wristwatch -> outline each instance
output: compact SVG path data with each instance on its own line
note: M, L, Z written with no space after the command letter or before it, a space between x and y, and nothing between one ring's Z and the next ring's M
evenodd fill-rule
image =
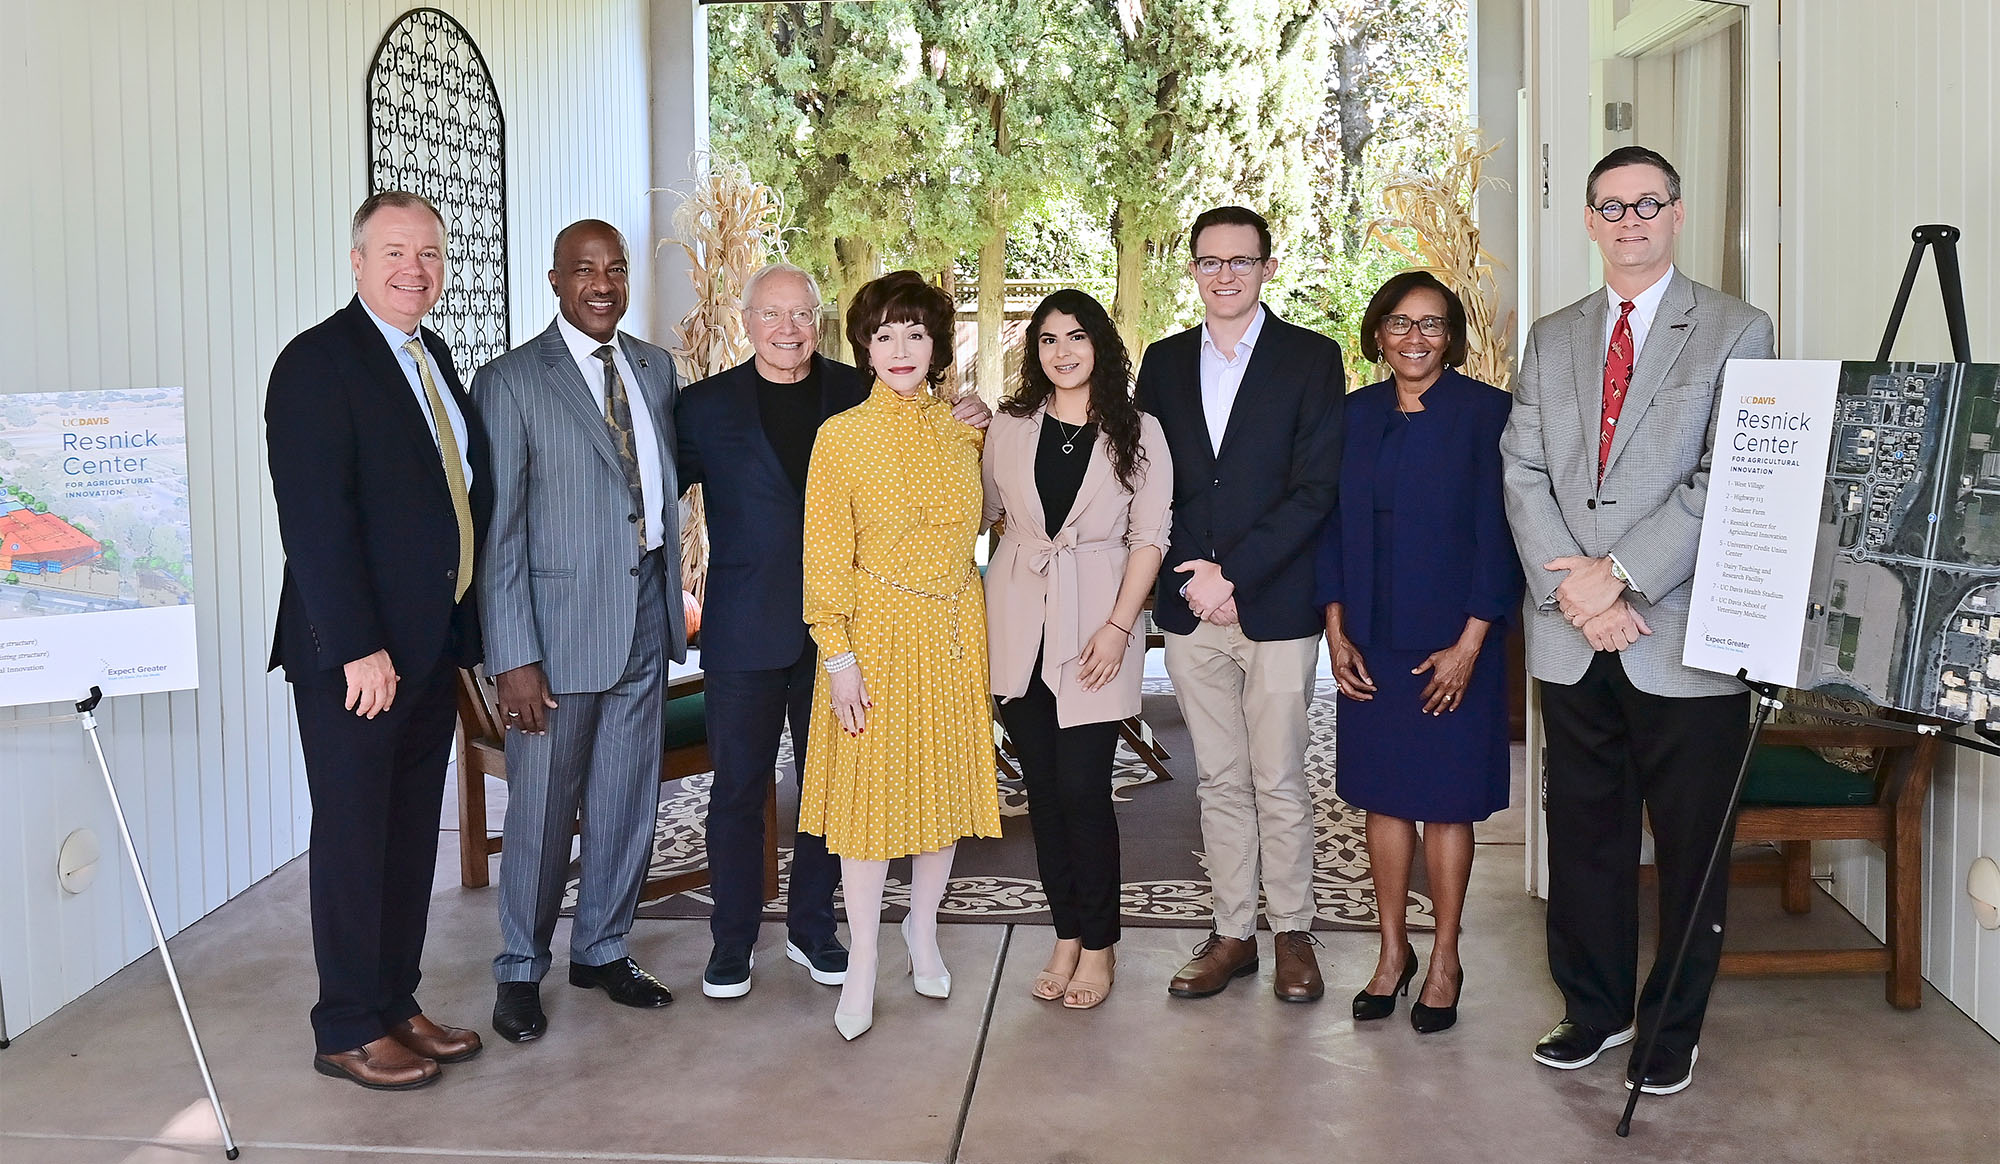
M1632 585L1632 580L1630 575L1614 556L1606 555L1610 565L1610 571L1613 578L1628 587Z

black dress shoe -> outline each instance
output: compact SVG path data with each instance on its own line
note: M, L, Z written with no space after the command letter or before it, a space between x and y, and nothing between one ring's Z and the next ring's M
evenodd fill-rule
M1636 1084L1643 1093L1653 1095L1672 1095L1687 1088L1691 1081L1692 1068L1698 1057L1698 1045L1685 1053L1663 1046L1655 1046L1651 1062L1642 1079L1636 1053L1628 1064L1626 1086L1629 1091Z
M1578 1069L1594 1062L1603 1050L1631 1042L1635 1036L1635 1028L1630 1025L1618 1030L1608 1030L1594 1027L1565 1018L1537 1043L1533 1055L1535 1061L1549 1067L1564 1070Z
M747 994L751 988L751 972L754 965L754 953L750 948L717 945L713 949L702 978L702 991L705 996L717 998L736 998Z
M572 963L569 967L569 981L574 987L603 988L615 1003L636 1008L657 1008L669 1005L672 1001L671 992L653 976L639 967L629 956L597 967Z
M788 937L786 952L788 959L807 968L813 981L822 985L842 985L845 981L848 964L848 951L833 934L819 941L803 940L795 935Z
M1352 1017L1358 1021L1372 1021L1387 1017L1394 1012L1396 998L1399 994L1407 997L1409 985L1417 970L1418 964L1413 946L1406 943L1404 968L1394 989L1388 994L1378 995L1369 993L1365 988L1354 996L1352 1003Z
M495 1031L508 1041L518 1043L532 1041L546 1032L547 1020L541 1005L538 983L522 981L499 982L492 1020Z
M1419 1034L1437 1033L1451 1028L1456 1022L1459 1001L1463 994L1464 974L1461 966L1456 976L1456 989L1453 1003L1447 1006L1433 1007L1417 1001L1410 1007L1410 1021L1413 1028Z

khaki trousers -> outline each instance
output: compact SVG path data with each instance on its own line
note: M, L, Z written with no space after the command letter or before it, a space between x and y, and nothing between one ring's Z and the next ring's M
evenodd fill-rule
M1188 635L1166 634L1165 662L1195 751L1203 839L1211 883L1216 932L1228 938L1251 939L1256 927L1260 869L1267 917L1274 932L1310 930L1316 911L1313 890L1313 809L1303 770L1318 637L1261 642L1248 639L1239 627L1203 623Z

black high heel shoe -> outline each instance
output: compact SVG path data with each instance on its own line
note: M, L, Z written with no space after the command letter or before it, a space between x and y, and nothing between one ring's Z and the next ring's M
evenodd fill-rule
M1378 995L1369 993L1365 988L1354 996L1352 1007L1353 1018L1358 1021L1370 1021L1385 1018L1394 1012L1396 995L1408 996L1410 984L1417 971L1417 961L1413 946L1406 942L1405 951L1406 963L1394 990L1388 994Z
M1457 990L1452 1005L1437 1007L1425 1005L1420 1001L1413 1003L1410 1009L1410 1019L1413 1029L1420 1034L1437 1033L1448 1029L1455 1025L1457 1018L1458 1004L1463 992L1464 972L1461 965L1456 975Z

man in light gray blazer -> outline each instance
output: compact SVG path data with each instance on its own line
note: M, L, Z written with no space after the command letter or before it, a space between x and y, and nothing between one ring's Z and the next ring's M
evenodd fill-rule
M517 1044L539 1037L547 1027L537 985L551 965L550 941L564 889L572 823L582 807L581 880L570 942L569 980L634 1008L666 1006L672 994L628 956L627 938L649 858L658 802L666 661L686 658L686 636L681 600L674 415L678 387L668 353L616 330L627 306L628 254L623 236L606 222L584 219L558 234L549 278L561 308L557 319L543 334L487 364L474 379L473 398L490 434L495 514L477 576L489 672L495 676L506 735L509 793L498 897L503 950L495 959L495 1031Z
M1586 1066L1659 1014L1673 946L1688 924L1710 846L1731 815L1729 796L1748 734L1748 692L1734 679L1681 665L1718 405L1727 360L1773 356L1773 326L1763 311L1681 275L1671 260L1684 213L1679 175L1664 157L1640 146L1607 154L1588 177L1585 226L1603 256L1607 287L1536 322L1528 338L1503 445L1507 513L1528 579L1526 623L1528 667L1539 682L1546 731L1550 890L1547 921L1550 970L1565 999L1565 1017L1534 1049L1537 1062L1565 1071ZM1675 983L1652 1061L1627 1063L1628 1085L1664 1095L1687 1087L1722 941L1725 893L1717 891L1704 904L1685 968ZM1663 950L1637 999L1637 873L1643 815L1655 838Z

